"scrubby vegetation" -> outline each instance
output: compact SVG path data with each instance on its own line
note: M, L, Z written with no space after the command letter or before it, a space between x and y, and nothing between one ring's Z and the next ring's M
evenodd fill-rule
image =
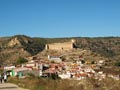
M116 66L120 67L120 62L116 62L115 65Z
M81 54L79 53L84 50L85 51L82 55L86 59L82 63L85 63L86 60L91 60L91 64L94 64L96 58L96 62L100 57L100 60L105 60L105 62L104 66L105 67L109 68L110 65L110 69L110 70L105 69L102 66L101 70L102 69L104 69L103 71L108 71L110 72L115 71L119 72L120 70L120 37L116 37L92 38L83 38L79 37L73 38L33 38L23 35L16 35L16 36L4 38L0 38L0 64L4 64L16 62L19 64L23 64L21 63L28 62L23 58L18 58L21 57L27 57L40 54L37 54L44 50L45 46L45 44L49 43L66 42L70 41L71 39L75 39L77 40L76 47L81 49L81 51L77 49L73 51L75 51L77 56ZM120 90L120 81L117 81L110 78L106 78L106 79L100 81L93 79L88 79L79 81L71 80L65 80L57 79L59 80L54 80L50 78L44 78L36 77L30 74L24 79L20 79L16 77L12 78L14 77L9 78L9 82L14 83L22 87L27 88L31 90ZM8 45L10 41L15 39L17 36L17 43L18 41L20 45L15 45L12 47ZM47 50L45 54L42 54L47 56ZM63 60L67 59L65 58L67 57L63 57ZM70 56L71 60L74 60ZM75 53L72 55L75 56Z
M78 81L72 80L54 80L47 78L42 78L30 76L24 79L20 79L16 77L14 78L9 78L9 82L15 83L16 84L20 86L21 87L27 88L31 90L120 90L119 84L120 86L120 81L117 81L110 78L106 78L106 79L100 81L93 79L89 78L91 79L82 80Z
M91 38L79 37L63 38L33 38L23 35L16 35L16 36L4 38L0 38L0 59L1 63L5 61L9 61L13 60L15 61L18 57L22 56L23 57L35 55L44 50L45 46L45 44L49 43L66 42L71 41L71 39L75 39L77 40L76 47L81 49L88 50L89 50L95 54L95 53L105 57L109 59L108 64L109 66L109 64L114 65L113 63L118 62L120 62L120 37L105 37ZM20 42L20 45L16 45L12 47L9 47L8 44L10 41L15 39L17 37L18 42ZM117 66L119 66L118 64Z
M21 64L28 62L29 61L24 58L20 57L19 57L16 62L16 64L20 65Z

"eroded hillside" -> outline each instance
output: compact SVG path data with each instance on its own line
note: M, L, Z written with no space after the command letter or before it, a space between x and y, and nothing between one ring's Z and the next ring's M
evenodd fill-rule
M0 38L0 61L1 65L3 63L15 63L16 59L18 59L20 57L26 57L34 55L39 52L43 50L44 48L44 44L39 41L43 41L41 39L37 40L39 39L34 39L27 36L21 35L16 35L16 36L5 38Z
M102 58L100 59L105 59L107 58L109 62L115 63L116 62L120 62L120 37L114 37L90 38L75 37L67 38L37 38L33 38L23 35L15 35L17 36L9 37L4 37L0 38L0 59L1 63L4 62L13 62L19 57L26 57L36 55L45 49L45 44L52 43L67 42L71 40L71 39L75 39L77 41L76 46L78 49L85 50L85 56L83 55L85 59L88 59L95 60L100 57ZM78 50L75 52L79 54L82 52L79 50ZM68 53L70 52L64 52L64 54ZM48 54L47 52L46 56ZM66 56L68 59L67 55ZM87 55L88 53L88 57Z

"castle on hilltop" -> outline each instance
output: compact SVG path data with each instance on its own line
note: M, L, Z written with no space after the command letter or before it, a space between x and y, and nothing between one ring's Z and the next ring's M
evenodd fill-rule
M45 49L48 50L70 50L74 48L75 48L76 40L74 39L73 38L70 42L58 43L46 44Z

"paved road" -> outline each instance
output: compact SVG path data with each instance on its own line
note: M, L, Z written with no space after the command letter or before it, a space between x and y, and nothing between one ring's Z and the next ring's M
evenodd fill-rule
M29 89L24 89L17 86L17 85L9 83L3 83L1 84L0 82L0 90L27 90Z

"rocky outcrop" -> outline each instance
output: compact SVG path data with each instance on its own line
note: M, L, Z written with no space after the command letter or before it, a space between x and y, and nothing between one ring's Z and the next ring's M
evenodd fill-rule
M8 47L12 47L17 45L20 46L21 46L21 44L17 37L13 38L10 42L9 40Z

